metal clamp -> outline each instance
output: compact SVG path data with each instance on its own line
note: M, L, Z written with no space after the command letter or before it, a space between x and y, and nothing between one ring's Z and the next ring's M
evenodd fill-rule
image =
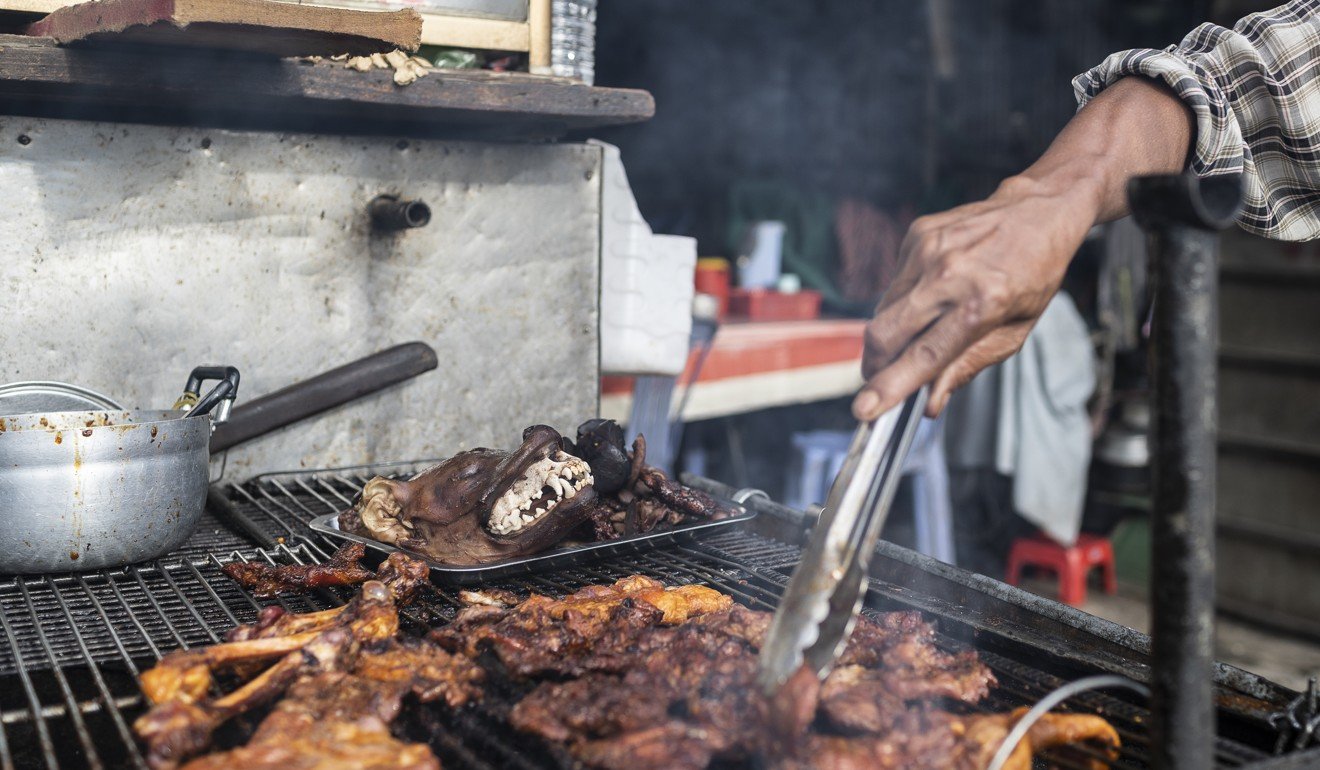
M227 420L238 390L240 375L238 369L232 366L214 365L202 365L194 368L190 374L182 396L175 402L174 409L189 409L185 417L202 416L216 409L211 422L212 429ZM202 383L207 380L221 380L218 384L204 396L199 398Z
M770 496L762 490L748 487L740 489L733 493L730 499L734 502L743 505L748 501L754 499L758 499L771 500Z
M1274 753L1278 755L1290 751L1298 751L1306 748L1316 742L1317 734L1320 734L1320 693L1317 689L1317 677L1313 676L1309 679L1307 690L1294 698L1284 709L1269 716L1267 721L1278 733Z

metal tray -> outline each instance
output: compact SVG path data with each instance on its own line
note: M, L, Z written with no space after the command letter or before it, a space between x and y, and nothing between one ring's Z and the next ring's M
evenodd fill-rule
M423 560L431 567L431 578L454 585L469 585L522 575L543 570L558 570L584 565L603 558L648 551L718 533L752 520L757 514L750 510L744 514L717 521L707 521L681 525L667 530L608 541L554 549L528 556L480 565L466 566L445 564L416 553L361 536L344 532L338 528L338 513L319 516L307 523L310 528L333 538L358 542L370 548L388 554L401 549Z

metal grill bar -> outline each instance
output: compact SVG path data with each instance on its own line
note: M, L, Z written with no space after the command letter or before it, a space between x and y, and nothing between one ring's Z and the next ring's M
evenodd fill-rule
M94 746L88 729L63 669L58 666L42 623L38 622L35 625L38 639L56 678L63 700L68 708L67 712L73 723L76 734L86 754L89 767L98 770L104 766ZM27 607L33 618L37 617L26 582L19 583Z
M240 589L219 572L224 562L306 563L325 560L335 543L300 536L305 519L344 508L369 473L346 469L331 473L273 474L228 490L229 513L248 531L265 534L272 547L256 549L239 546L227 552L179 555L135 568L78 575L0 580L0 627L7 639L0 647L0 769L36 767L144 767L143 757L131 737L131 720L145 708L135 681L141 670L172 649L216 642L233 625L253 621L262 606L275 602L290 612L309 612L344 603L352 591L339 589L259 600ZM561 595L590 583L607 583L629 574L645 574L668 583L703 583L722 590L750 608L773 610L799 553L796 547L746 531L730 531L693 544L615 558L562 570L496 581L493 585L523 594ZM488 701L452 713L442 709L409 709L400 725L413 740L428 740L447 768L558 768L574 764L562 751L512 731L503 719L509 705L526 691L516 682L495 683ZM979 653L1001 682L991 698L975 710L1007 711L1033 702L1062 682L1082 674L1016 643L1000 641L988 649L978 640ZM1112 695L1088 692L1070 699L1064 709L1105 715L1120 732L1125 746L1112 768L1146 768L1149 754L1145 708ZM405 611L405 621L415 626L450 620L462 605L452 589L435 585L417 606ZM1219 766L1236 767L1262 760L1266 751L1221 738L1215 755ZM911 607L900 588L879 582L868 597L868 612ZM1050 753L1049 766L1080 769L1106 757L1082 746ZM966 649L972 634L953 616L939 616L940 644L950 650ZM405 474L418 464L403 464L387 469Z

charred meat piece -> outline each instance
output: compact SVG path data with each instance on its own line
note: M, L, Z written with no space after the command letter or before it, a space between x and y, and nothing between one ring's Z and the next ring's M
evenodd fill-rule
M984 770L1012 727L1025 712L1025 707L1010 713L962 716L939 712L907 712L885 735L839 736L813 735L797 758L781 758L769 765L776 770L868 770L874 768L893 770L919 767L934 770ZM1034 754L1058 746L1090 741L1111 758L1115 758L1119 739L1112 726L1098 716L1047 713L1029 730L1027 735L1013 750L1004 766L1005 770L1030 770ZM1096 770L1107 766L1107 762L1092 760L1087 764Z
M512 708L508 720L517 729L565 746L574 758L591 767L643 770L668 767L701 768L715 762L744 762L776 768L937 768L981 770L1022 713L959 715L940 710L952 700L974 705L985 699L995 682L992 674L971 651L948 651L939 646L934 627L913 611L861 617L838 666L822 685L806 667L772 698L766 698L756 684L757 656L771 616L735 604L666 624L653 620L630 623L616 612L653 587L627 578L611 586L588 587L559 602L536 596L512 609L485 607L458 621L461 635L479 635L510 671L569 680L542 682ZM1089 739L1109 751L1118 745L1116 732L1102 718L1050 714L1013 753L1008 768L1027 770L1036 750ZM536 625L549 630L552 640L563 636L573 606L580 608L577 644L557 645L551 657L536 649L529 634Z
M428 770L439 770L440 764L426 745L400 742L389 733L389 725L400 711L402 698L408 689L406 683L385 683L342 672L325 672L304 676L293 685L245 746L193 760L183 770L223 770L240 767L250 770Z
M594 485L599 495L613 495L628 483L631 459L625 447L624 431L615 420L593 419L582 423L577 430L576 443L569 451L588 463L595 481Z
M356 631L369 635L389 628L389 620L371 617L384 608L362 602L363 617L346 614L354 622L361 620L357 629L350 630L348 623L317 633L257 677L231 693L213 700L197 697L197 693L181 691L163 700L154 700L163 693L152 692L145 673L142 686L155 705L134 722L134 731L147 747L147 763L155 770L172 770L180 762L206 749L216 729L231 718L278 698L300 675L319 670L336 670L343 665L342 657L353 654L359 642ZM217 657L228 663L251 662L250 657L217 653ZM379 597L388 602L388 592L379 584L368 583L366 587L379 586ZM251 642L239 642L231 645L216 645L221 648L255 644ZM159 667L169 668L174 664L163 658ZM287 641L293 637L283 637L278 639L257 641Z
M733 600L712 589L694 585L669 588L650 578L635 576L623 579L610 586L590 586L561 599L533 595L510 610L486 606L465 607L450 624L432 632L431 637L448 649L461 650L472 657L489 648L511 673L522 677L551 672L567 673L580 670L578 661L596 649L608 635L626 640L641 629L657 625L683 623L687 618L727 608Z
M573 754L580 761L589 766L609 770L701 770L712 762L710 743L705 731L682 721L674 720L606 739L584 741L574 747Z
M640 480L660 501L670 508L699 519L718 520L738 515L742 512L737 506L723 502L705 492L685 486L674 481L658 468L647 466L640 472Z
M357 585L371 578L373 574L358 564L365 555L365 546L360 543L350 543L337 550L326 564L272 566L258 563L230 562L222 567L223 572L258 597L267 598L282 592L297 592L321 587Z
M254 639L295 635L319 630L330 626L348 606L344 605L324 611L301 614L290 614L275 605L261 609L256 623L237 626L226 634L226 640L232 642ZM411 603L423 586L429 585L429 568L426 563L401 552L391 554L380 566L375 576L389 591L396 605L401 606Z
M465 656L452 654L425 639L391 639L382 649L365 651L354 663L353 672L369 681L399 685L423 702L442 700L452 709L481 698L480 686L485 677L484 670Z
M496 588L484 588L479 590L463 590L459 592L459 598L466 606L487 606L501 608L507 608L517 605L521 600L517 594L507 590Z
M217 757L197 761L189 767L439 768L428 748L396 741L389 735L388 725L399 712L401 699L410 694L422 701L441 700L456 708L479 696L484 673L471 659L444 650L424 640L398 638L399 625L395 593L382 581L368 581L345 608L302 616L266 613L258 634L275 634L172 653L140 677L143 690L153 707L134 723L134 730L147 747L148 764L155 770L169 770L208 747L215 730L227 720L284 696L247 746ZM254 678L224 696L209 698L213 670L221 668L260 671ZM261 672L260 666L271 660L275 663ZM293 628L300 633L279 634ZM401 561L395 568L410 567Z
M353 508L339 515L341 529L423 554L445 564L481 564L500 559L535 553L554 545L585 520L595 496L589 464L560 449L561 437L553 428L537 425L525 430L522 444L513 453L481 448L463 452L404 482L376 476L365 485Z
M749 758L771 740L767 707L756 684L756 654L746 640L689 624L675 628L652 627L640 633L639 646L655 653L633 657L634 666L621 676L593 673L571 682L542 684L512 710L509 720L514 727L553 740L568 742L570 752L581 761L595 765L600 757L621 757L639 741L649 744L649 738L635 736L677 717L687 729L683 734L684 756L736 760ZM664 646L657 650L643 639L660 636ZM656 764L643 764L640 756L637 767L665 767L662 756Z
M902 716L910 702L927 702L945 699L974 704L988 696L990 687L995 683L993 673L970 651L953 654L947 653L924 641L903 640L893 645L881 656L881 668L848 665L836 667L822 685L821 710L828 720L838 728L850 731L883 733L891 730L895 719Z

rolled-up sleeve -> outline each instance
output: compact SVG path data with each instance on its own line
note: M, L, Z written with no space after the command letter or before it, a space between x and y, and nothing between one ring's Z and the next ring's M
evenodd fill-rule
M1245 206L1238 222L1247 229L1272 238L1301 241L1320 237L1320 0L1296 0L1272 10L1247 16L1230 29L1208 23L1197 28L1180 43L1164 50L1142 49L1117 52L1072 82L1080 108L1109 85L1126 76L1142 76L1162 80L1189 106L1195 116L1196 136L1190 167L1197 175L1243 174Z

